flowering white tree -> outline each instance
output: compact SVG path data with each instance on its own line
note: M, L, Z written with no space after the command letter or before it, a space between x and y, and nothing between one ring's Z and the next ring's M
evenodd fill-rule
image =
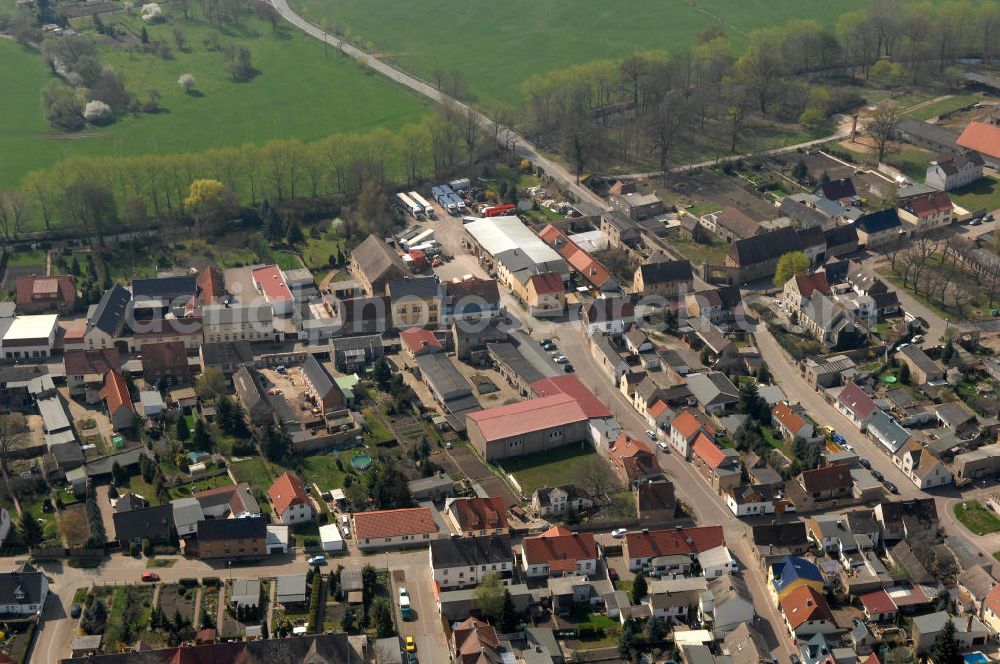
M141 11L141 17L144 22L154 22L162 19L163 15L162 9L158 3L147 3L142 6Z
M110 120L112 116L112 108L106 103L98 100L94 100L87 103L84 108L84 118L89 122L96 124L102 124Z
M195 77L189 73L185 73L180 76L178 80L178 84L184 92L189 93L193 91L197 85Z

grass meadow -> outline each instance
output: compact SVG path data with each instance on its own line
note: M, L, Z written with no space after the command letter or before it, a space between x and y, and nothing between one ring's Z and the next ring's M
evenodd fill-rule
M418 96L365 69L282 22L274 32L270 24L246 15L238 28L218 30L201 20L196 8L186 20L176 9L163 5L169 20L146 27L151 41L161 39L171 45L172 57L167 59L135 49L131 53L117 43L101 38L101 60L125 76L126 88L144 101L154 88L161 94L162 113L126 116L110 126L69 133L49 127L42 116L38 92L51 78L38 53L8 40L0 40L0 79L5 101L4 122L0 124L0 188L16 185L25 173L73 155L127 155L197 151L252 142L260 144L275 138L298 138L308 141L339 132L365 131L380 126L395 129L407 123L419 121L429 108ZM226 72L222 51L207 48L205 38L217 31L220 43L248 46L258 75L246 82L235 82ZM105 25L119 24L133 36L141 30L141 21L122 12L104 16ZM194 74L199 95L185 95L176 82L183 73ZM83 32L93 31L90 17L73 20L74 27ZM183 51L177 48L172 33L177 26L187 41Z

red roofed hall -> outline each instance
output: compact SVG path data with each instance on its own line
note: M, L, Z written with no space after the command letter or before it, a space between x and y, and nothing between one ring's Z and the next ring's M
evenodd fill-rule
M259 292L263 294L269 304L271 304L275 314L280 315L288 315L292 313L293 298L285 277L280 268L274 265L252 270L252 280Z
M589 418L577 400L569 394L561 393L470 413L466 416L469 439L483 458L490 461L521 456L587 440Z
M591 534L572 532L561 526L557 526L536 537L528 537L523 540L522 547L523 567L528 577L560 576L579 574L588 576L596 571L596 561L597 555L595 541Z
M957 140L958 146L977 152L984 158L988 166L995 167L1000 163L1000 126L992 124L977 122L970 122Z
M449 499L444 510L459 530L467 534L485 535L506 533L508 529L508 522L506 512L506 505L501 497L475 497L471 498L459 498Z
M879 590L858 596L861 602L866 616L870 621L877 622L894 619L897 613L897 606L884 588Z
M429 541L432 534L437 533L438 528L430 509L425 507L399 509L354 513L354 536L359 548L367 550L405 546Z
M580 379L573 375L563 375L542 379L530 384L531 390L539 397L545 397L560 394L569 395L575 399L588 418L609 418L613 415L608 408Z
M637 571L647 565L655 558L664 556L697 554L725 545L724 529L718 525L698 527L669 529L626 533L623 545L623 554L627 561L630 570Z
M16 279L16 306L19 313L28 314L55 313L66 314L73 310L77 303L77 297L74 277L69 275L57 276L21 276Z
M268 491L268 498L278 522L284 524L294 524L307 522L313 519L314 515L312 502L301 480L296 476L287 471L276 479Z
M116 370L109 370L104 376L104 386L100 392L99 397L105 402L109 418L115 429L126 429L134 425L134 409L126 383L120 372Z
M406 330L400 333L400 341L411 357L416 357L422 355L439 352L443 351L443 347L432 331L425 328L414 327Z

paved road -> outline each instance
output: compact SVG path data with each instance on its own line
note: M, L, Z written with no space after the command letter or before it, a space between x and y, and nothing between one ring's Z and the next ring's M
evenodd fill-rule
M307 34L328 44L390 79L438 103L456 106L466 112L473 113L479 126L492 135L497 125L491 118L443 93L427 83L390 65L325 31L301 17L290 8L286 0L269 0L284 19ZM512 131L510 135L515 147L517 155L530 160L576 197L580 211L586 215L597 214L608 207L603 200L587 188L577 183L576 177L563 166L543 155L540 150L519 134Z

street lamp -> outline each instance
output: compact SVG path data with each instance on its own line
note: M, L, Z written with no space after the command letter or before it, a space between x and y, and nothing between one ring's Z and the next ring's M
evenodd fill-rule
M230 585L232 582L232 562L231 560L227 562L227 566L229 571L229 579Z

